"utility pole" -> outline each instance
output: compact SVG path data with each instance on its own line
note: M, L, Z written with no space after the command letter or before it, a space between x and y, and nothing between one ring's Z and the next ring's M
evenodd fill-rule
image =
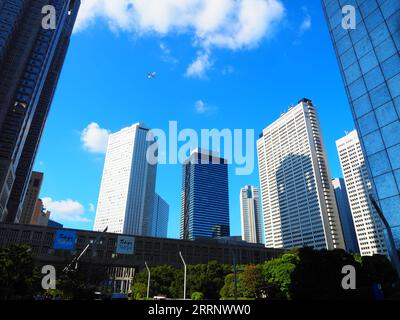
M151 276L151 272L146 261L145 260L145 265L148 273L148 277L147 292L147 300L149 299L150 287Z
M390 226L377 202L372 195L370 195L370 199L372 203L373 206L377 212L386 228L388 237L389 243L390 248L388 248L392 254L391 253L392 263L398 275L398 276L400 280L400 265L399 256L396 247L392 231Z
M180 250L179 254L184 266L184 300L186 300L186 294L187 278L187 266Z

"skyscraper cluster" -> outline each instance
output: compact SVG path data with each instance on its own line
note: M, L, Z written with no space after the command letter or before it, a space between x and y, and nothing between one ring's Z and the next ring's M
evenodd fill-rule
M363 0L351 1L356 13L355 28L343 26L343 0L322 0L323 9L354 119L356 130L335 141L344 178L332 179L316 108L311 100L304 98L264 129L257 141L260 186L245 185L240 191L240 210L243 242L264 243L268 247L287 249L306 246L318 249L334 249L341 248L366 255L390 253L383 224L370 199L376 199L391 227L399 246L400 239L400 1L384 0ZM7 0L0 3L0 221L28 223L48 214L38 198L43 174L32 172L32 167L65 57L80 4L80 0ZM167 237L169 217L169 205L156 191L157 165L149 162L146 155L149 147L158 141L148 139L150 129L140 122L113 134L109 137L94 226L94 230L154 237ZM210 150L193 149L183 165L181 197L180 238L187 240L230 237L229 180L228 162L223 156ZM58 25L54 30L42 28L42 7L49 4L56 8Z

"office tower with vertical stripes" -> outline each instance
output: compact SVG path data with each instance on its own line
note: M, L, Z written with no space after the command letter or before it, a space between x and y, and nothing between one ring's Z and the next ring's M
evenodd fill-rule
M369 196L372 192L372 186L365 163L365 159L362 150L357 131L354 130L336 142L338 152L348 195L349 202L358 242L361 255L387 254L387 250L383 230L383 226L378 215L373 208Z
M107 226L109 232L120 233L142 236L149 236L151 233L151 226L154 202L156 174L157 166L150 163L147 158L147 149L156 141L151 141L148 134L150 130L142 124L138 123L110 135L109 138L99 196L95 221L94 226L94 231L103 231Z
M24 197L28 186L33 164L55 91L68 48L72 31L80 5L80 0L1 0L0 5L0 151L0 221L18 222L21 216ZM45 16L41 10L48 5L52 5L56 11L56 29L43 28L42 21Z
M230 236L229 197L228 174L228 166L227 161L212 151L196 149L192 152L190 156L183 165L183 178L181 198L181 221L180 238L186 240L193 240L203 238L221 238Z
M251 243L255 243L262 244L262 234L261 217L260 204L259 191L257 187L252 186L248 185L240 190L240 197L241 219L242 236L242 240Z
M156 193L154 199L153 213L152 217L151 228L151 236L161 238L167 238L168 233L169 211L169 205L161 196Z
M344 241L337 207L331 182L331 177L321 131L316 111L310 99L302 99L297 106L291 108L273 123L264 129L257 143L261 192L264 223L265 243L267 247L291 249L290 248L307 246L317 249L329 249L344 248Z
M358 134L362 150L365 156L365 163L374 191L374 195L377 199L385 217L391 227L397 246L400 247L400 22L400 0L361 0L344 2L336 0L322 0L322 4L334 48ZM345 4L352 5L355 11L355 28L344 28L342 24L344 15L342 9Z

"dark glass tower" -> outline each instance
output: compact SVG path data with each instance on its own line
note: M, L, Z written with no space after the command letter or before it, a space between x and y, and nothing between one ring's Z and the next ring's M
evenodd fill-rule
M360 252L353 220L349 202L348 197L348 193L346 187L345 182L343 178L337 178L331 181L334 189L336 201L338 209L340 220L342 226L343 234L347 251L353 253L358 253Z
M344 83L370 175L373 181L375 192L381 207L392 229L398 245L400 244L400 75L400 1L396 0L323 0L322 3ZM343 5L351 5L355 8L356 16L356 29L343 28L342 23L343 15L342 10Z
M201 238L220 238L230 236L229 209L228 165L226 160L213 155L208 151L195 150L183 166L183 177L180 238L187 240L193 240Z
M80 0L0 0L0 151L0 221L18 222L21 214L23 201L28 184L33 164L43 130L61 71L69 44L70 38L80 5ZM56 26L55 30L43 28L42 22L48 13L42 14L42 9L48 5L53 6L56 10Z

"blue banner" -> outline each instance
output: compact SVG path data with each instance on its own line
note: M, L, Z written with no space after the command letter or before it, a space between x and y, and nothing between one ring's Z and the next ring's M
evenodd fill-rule
M131 255L134 253L134 247L135 239L134 237L126 236L118 236L116 253L118 254L122 254Z
M56 250L71 250L69 251L75 250L76 246L77 234L75 231L61 230L57 230L56 235L54 242L53 247Z

